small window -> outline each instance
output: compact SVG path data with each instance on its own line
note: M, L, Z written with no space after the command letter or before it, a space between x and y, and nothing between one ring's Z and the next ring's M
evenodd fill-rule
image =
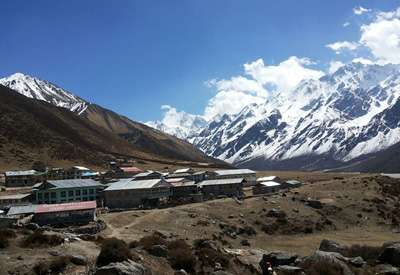
M47 198L45 199L49 198L49 193L47 192L44 193L44 198Z
M69 197L73 197L74 195L74 194L73 190L69 190L71 191L68 191L68 195Z
M87 195L87 189L83 189L85 190L82 190L82 193L83 195Z
M81 192L81 190L76 190L75 193L76 196L80 196Z
M89 192L90 195L94 194L94 189L90 189Z
M38 199L42 199L43 195L42 197L42 193L38 193Z
M62 198L66 197L66 191L61 191L61 197L64 197Z

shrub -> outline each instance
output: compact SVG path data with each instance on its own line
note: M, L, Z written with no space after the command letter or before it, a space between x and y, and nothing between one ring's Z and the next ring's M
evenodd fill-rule
M34 248L39 247L53 246L57 246L63 243L64 239L58 235L53 234L51 235L45 234L41 231L35 231L35 232L27 237L23 240L22 245L24 247Z
M38 263L34 266L33 270L37 275L52 274L58 274L64 271L70 261L68 256L60 256L56 258L49 262L43 262L43 261Z
M9 243L8 238L3 237L5 236L0 236L0 249L3 249L8 247L9 245Z
M149 250L155 245L167 245L167 242L161 234L155 232L151 235L145 236L139 240L139 245L143 247L145 250Z
M127 244L122 240L116 238L112 238L110 239L106 239L103 241L100 253L97 259L97 266L104 266L114 262L122 262L132 258L132 256L129 249Z
M173 268L178 270L183 269L188 272L192 272L194 271L194 267L196 263L196 258L193 254L192 252L192 248L183 240L177 240L170 242L168 245L169 252L169 256L168 258L170 263Z
M135 240L131 241L129 244L129 248L135 248L139 246L139 241Z
M16 233L13 230L9 229L3 229L1 230L0 231L0 249L7 248L9 246L9 242L8 239L10 238L14 238L16 237Z
M229 260L228 256L223 253L215 247L213 245L209 240L199 239L194 241L195 251L196 249L196 255L203 265L207 266L214 267L217 262L221 264L223 267L227 267L229 264Z

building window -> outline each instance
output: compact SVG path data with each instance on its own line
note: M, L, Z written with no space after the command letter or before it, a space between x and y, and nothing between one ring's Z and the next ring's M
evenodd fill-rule
M52 200L53 199L57 197L56 194L56 192L52 192L50 193L51 195Z
M75 190L75 194L76 196L80 196L81 192L81 190Z
M66 191L61 191L61 197L64 198L66 197Z
M87 195L87 189L83 189L82 192L83 195Z
M47 199L49 198L49 193L47 192L44 193L44 198Z
M68 195L69 197L73 197L74 195L74 194L73 190L69 190L71 191L68 191Z
M89 192L90 195L93 195L94 193L94 189L90 189Z
M42 197L42 193L38 193L38 199L41 200L43 196Z

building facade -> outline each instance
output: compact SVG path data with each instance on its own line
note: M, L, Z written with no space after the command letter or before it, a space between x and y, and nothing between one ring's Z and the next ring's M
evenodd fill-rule
M243 192L242 187L246 184L246 180L242 178L231 178L229 179L224 179L206 180L199 183L200 188L204 198L207 199L214 198L222 196L233 197L239 197L243 196Z
M256 172L252 170L248 169L230 169L228 170L218 170L214 171L214 178L217 179L234 179L232 178L240 179L240 178L245 180L246 181L245 186L254 186L256 183Z
M41 181L42 181L44 174L35 170L26 170L24 171L9 171L5 172L5 183L6 187L28 187L32 186Z
M96 181L89 179L70 179L66 180L49 180L45 181L39 185L34 189L32 193L34 202L38 204L51 204L72 202L81 201L98 201L100 205L102 198L101 193L105 186Z
M162 199L168 200L171 195L171 184L162 179L137 180L133 179L122 179L118 181L110 184L104 191L105 205L110 208L133 208L150 205L156 206Z

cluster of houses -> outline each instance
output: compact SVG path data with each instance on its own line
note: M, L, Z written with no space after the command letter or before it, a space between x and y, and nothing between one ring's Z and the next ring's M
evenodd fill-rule
M122 209L156 207L163 203L171 205L180 203L200 201L224 197L243 197L243 187L250 187L254 195L278 192L282 188L298 187L301 183L297 181L283 181L277 177L256 178L256 172L248 169L236 169L209 171L196 171L191 168L183 168L170 173L155 171L144 171L135 167L120 167L112 162L110 171L103 173L94 172L84 167L76 166L68 170L52 170L47 174L30 171L5 172L5 182L7 187L22 187L31 186L31 192L26 194L0 195L0 209L8 209L7 216L12 217L20 215L33 215L33 220L39 224L53 224L88 221L95 219L95 211L97 207L106 207L110 209Z

